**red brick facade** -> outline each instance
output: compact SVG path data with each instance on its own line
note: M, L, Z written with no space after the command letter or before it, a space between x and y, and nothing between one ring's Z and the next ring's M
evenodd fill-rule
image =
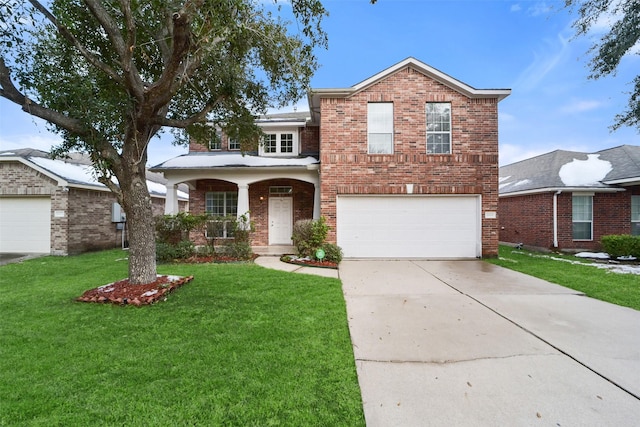
M190 208L193 213L204 212L204 198L207 191L238 191L249 183L249 210L256 229L252 239L255 246L267 245L269 241L268 199L270 186L287 185L293 186L294 220L312 218L314 211L314 195L320 198L319 211L330 227L328 242L337 243L337 198L341 195L362 195L407 194L407 184L412 185L412 195L459 195L478 196L480 203L482 257L492 257L498 254L498 101L510 94L509 90L476 90L410 58L351 88L312 90L310 94L311 119L303 124L299 116L272 118L273 122L261 121L265 131L278 128L278 120L292 119L287 125L290 130L299 122L299 154L303 156L311 155L319 159L319 195L313 191L318 178L284 179L288 172L283 170L282 179L260 178L257 170L255 177L248 177L246 171L212 167L210 171L184 169L179 176L191 185ZM393 104L393 154L368 154L368 104L372 102L388 102ZM449 154L427 154L427 104L431 102L447 102L451 108L451 149ZM208 150L202 144L192 143L189 151L196 153ZM228 151L228 143L223 135L220 151ZM172 170L159 168L169 178Z
M313 208L314 186L309 183L291 179L272 179L251 184L249 188L249 197L250 217L255 229L251 237L253 246L267 246L269 242L269 232L268 213L270 197L293 197L293 222L304 219L311 219L313 215ZM237 192L237 185L231 182L213 179L207 180L198 180L195 189L190 191L190 211L195 214L205 213L205 200L207 192ZM284 196L270 195L269 188L273 186L292 186L292 194ZM194 232L190 238L197 244L206 244L204 236Z
M610 193L593 193L593 238L587 241L573 239L572 216L572 192L563 192L557 195L557 248L554 244L554 231L553 192L517 196L501 197L499 203L500 241L511 243L523 243L529 246L548 249L585 250L601 250L601 236L616 234L631 234L631 195L640 195L640 186L625 188L625 191Z
M341 194L406 194L406 184L414 184L413 194L465 194L482 196L482 255L486 257L496 256L498 247L498 219L484 219L485 212L497 212L498 182L498 119L496 98L472 99L411 68L407 67L348 98L326 98L321 101L320 149L322 214L331 228L329 239L335 242L336 216L336 197ZM367 106L368 102L393 102L394 155L372 155L367 153ZM426 154L426 106L427 102L451 102L452 154Z

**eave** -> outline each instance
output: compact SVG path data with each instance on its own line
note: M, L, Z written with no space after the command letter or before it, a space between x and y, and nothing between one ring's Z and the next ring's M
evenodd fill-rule
M546 193L571 193L575 192L590 193L614 193L627 191L623 188L615 188L611 187L606 188L600 187L547 187L545 188L533 189L499 194L499 198L506 197L511 197L527 195L532 195Z

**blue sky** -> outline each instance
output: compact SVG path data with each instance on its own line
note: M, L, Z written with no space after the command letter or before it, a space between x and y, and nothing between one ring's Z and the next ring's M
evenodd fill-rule
M640 145L640 136L635 128L624 128L612 133L609 128L615 116L626 108L630 83L640 69L640 54L627 55L620 64L617 74L596 81L587 79L590 41L588 37L575 38L571 25L576 16L562 8L564 1L510 0L380 0L373 6L366 0L324 0L330 15L323 23L329 37L329 49L316 52L321 66L312 80L312 88L349 87L411 56L477 89L510 88L513 93L499 104L500 164L506 164L558 149L591 152L624 144ZM28 116L6 100L0 99L0 149L30 147L48 150L59 138L49 132L41 122ZM149 163L153 165L186 152L186 148L173 146L169 133L161 139L154 139L149 148ZM299 111L308 108L304 99L298 106ZM599 36L601 29L596 27L590 37ZM602 21L598 27L606 28L608 22Z

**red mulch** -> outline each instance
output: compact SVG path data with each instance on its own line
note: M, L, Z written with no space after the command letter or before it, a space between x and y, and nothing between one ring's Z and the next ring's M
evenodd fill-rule
M254 260L260 255L253 254L251 260L242 260L234 257L230 257L221 255L209 256L203 256L199 255L190 257L183 260L176 260L176 262L185 263L193 263L197 264L204 263L229 263L246 262Z
M338 264L334 262L302 259L292 259L285 255L285 256L281 257L281 261L292 264L297 265L323 268L336 269L338 268Z
M169 293L192 280L193 276L182 277L172 276L158 276L156 281L148 284L138 285L133 285L126 279L86 291L79 297L75 300L82 302L109 303L125 305L127 304L137 306L152 304L166 297Z

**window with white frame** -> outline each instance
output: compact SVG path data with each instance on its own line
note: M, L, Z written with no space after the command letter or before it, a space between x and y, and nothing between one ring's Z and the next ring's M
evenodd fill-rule
M269 131L264 134L263 144L260 148L260 155L298 155L298 141L297 132L287 131Z
M231 150L240 150L240 143L238 139L234 138L229 138L228 141L228 149Z
M426 103L427 146L427 154L451 154L451 104L447 102L439 102L437 103Z
M368 103L367 127L368 131L368 154L393 154L393 103Z
M205 195L205 211L210 215L216 217L237 217L237 212L238 196L237 192L207 192ZM206 231L207 237L219 237L221 238L232 237L232 232L228 222L223 220L213 220L208 223Z
M640 235L640 195L631 195L631 235Z
M593 240L593 195L578 195L574 194L572 197L572 214L573 240Z
M211 140L209 142L209 149L212 150L221 150L222 136L222 131L220 130L216 130L216 131L213 135Z

